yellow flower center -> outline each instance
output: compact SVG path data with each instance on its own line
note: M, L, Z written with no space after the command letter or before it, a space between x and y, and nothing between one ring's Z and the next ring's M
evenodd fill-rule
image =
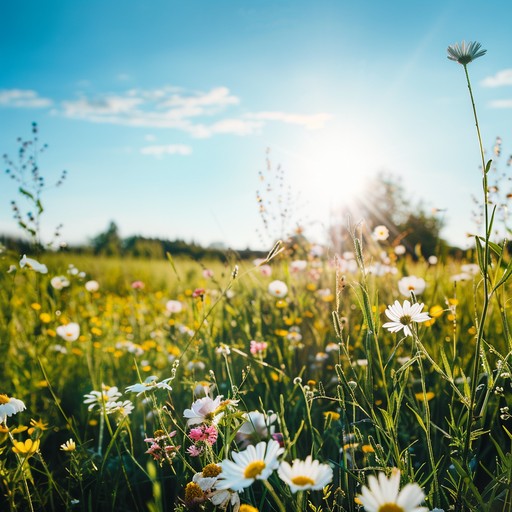
M218 476L221 472L222 471L221 467L216 464L208 464L208 465L204 467L202 472L204 477L214 477Z
M9 403L10 400L8 396L4 394L0 394L0 405L2 405L8 403Z
M249 464L246 468L244 472L244 478L255 478L259 475L260 475L263 470L266 466L264 462L262 461L254 461Z
M258 512L258 509L250 505L246 504L242 504L239 509L239 512Z
M198 484L194 483L195 482L191 482L186 485L185 490L185 501L188 502L192 502L196 499L200 499L204 498L204 493Z
M315 481L310 478L305 476L296 476L291 479L292 483L299 486L314 485Z
M407 315L405 315L400 318L400 322L402 325L406 325L406 326L410 324L412 320L411 316Z
M395 503L385 503L378 508L377 512L405 512L403 508L399 506Z

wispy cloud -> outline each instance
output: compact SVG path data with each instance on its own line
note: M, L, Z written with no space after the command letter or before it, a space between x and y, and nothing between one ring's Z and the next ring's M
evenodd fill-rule
M145 155L153 156L157 158L161 158L165 155L179 155L186 156L192 154L192 148L189 146L181 144L172 144L168 145L156 145L148 146L141 148L140 152Z
M496 73L495 75L487 77L480 82L483 87L490 87L492 88L504 86L508 86L512 85L512 69L505 69Z
M0 91L0 106L18 108L43 108L52 105L52 100L39 96L37 92L33 90L13 89L4 89Z
M299 125L312 130L322 128L333 116L327 113L322 113L310 115L298 114L275 111L270 111L266 112L262 112L247 114L247 118L264 121L277 121L292 124Z
M120 93L92 95L82 92L76 99L60 101L60 106L55 108L51 113L71 119L77 119L95 123L112 124L131 127L175 129L186 133L195 138L207 138L220 134L227 134L245 136L260 132L268 122L279 122L299 126L310 130L322 128L333 116L326 113L307 114L276 111L266 111L247 113L239 112L240 99L226 87L216 87L206 91L188 91L182 88L166 86L154 89L144 89L132 88ZM0 106L35 107L49 106L53 103L50 99L39 97L36 91L12 89L0 91Z
M489 104L491 108L498 108L503 109L508 108L512 108L512 99L505 99L501 100L495 100L490 102Z

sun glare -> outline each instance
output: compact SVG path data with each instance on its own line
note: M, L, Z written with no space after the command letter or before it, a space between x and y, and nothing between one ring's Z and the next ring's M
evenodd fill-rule
M378 157L379 153L369 148L367 141L355 134L333 132L327 136L320 137L310 140L303 148L296 152L286 151L286 156L289 162L289 176L293 190L299 197L298 213L311 225L317 225L315 229L327 227L332 219L343 209L350 208L355 199L362 195L368 178L376 174L382 167L383 162L379 162Z

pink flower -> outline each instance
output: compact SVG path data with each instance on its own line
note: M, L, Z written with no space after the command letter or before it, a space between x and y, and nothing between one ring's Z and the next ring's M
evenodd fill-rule
M202 427L197 427L192 429L191 429L189 433L189 437L195 442L203 440L204 436L203 430Z
M193 299L194 298L203 297L205 293L205 289L203 288L196 288L192 294Z
M271 276L272 273L272 269L270 265L264 264L265 265L261 265L259 269L262 276L268 277Z
M201 448L199 448L195 445L191 445L191 446L187 448L187 452L190 456L195 457L199 456L202 453L203 449Z
M144 282L140 281L141 280L137 280L131 283L131 285L132 289L136 290L140 290L144 289L145 285Z
M258 354L265 352L268 346L269 345L265 342L258 342L254 340L251 340L250 345L250 350L251 354L255 355Z
M211 447L216 441L218 436L218 432L215 426L213 425L212 425L205 428L204 429L204 434L205 438L204 441L208 443Z
M203 277L206 278L212 278L214 276L214 272L210 269L204 269L203 272Z

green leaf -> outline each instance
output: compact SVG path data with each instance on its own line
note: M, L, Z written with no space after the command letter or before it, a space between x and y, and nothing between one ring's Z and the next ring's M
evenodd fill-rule
M36 205L38 209L38 213L40 214L44 211L41 201L38 199L36 203Z
M180 277L177 271L174 261L170 252L166 252L166 256L179 282L180 281L181 281Z
M492 159L488 161L485 168L485 174L486 174L490 171L492 162Z
M21 187L19 188L19 192L27 197L28 197L34 201L35 201L34 196L29 192L25 189Z
M475 237L475 243L477 255L477 260L481 271L484 276L485 272L485 269L487 265L485 263L485 259L484 250L479 238L480 237Z
M512 260L510 260L501 278L498 282L494 287L492 291L493 293L509 279L512 274Z
M488 242L489 248L496 254L499 259L501 257L503 252L503 248L499 245L493 242L489 241ZM485 238L480 236L479 237L480 241L484 242L485 244Z

